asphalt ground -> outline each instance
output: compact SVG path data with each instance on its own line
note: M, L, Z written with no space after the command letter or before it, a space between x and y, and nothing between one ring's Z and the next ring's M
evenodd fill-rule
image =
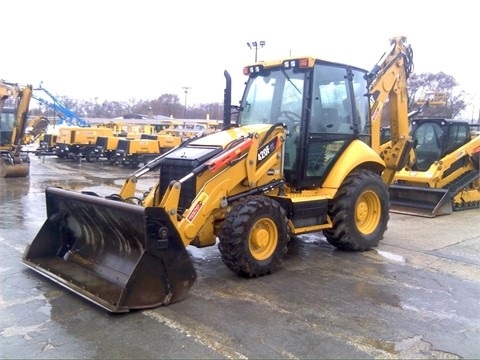
M341 252L327 243L320 232L292 240L281 268L272 275L249 280L238 277L223 264L216 246L200 249L187 247L199 277L183 301L171 305L123 314L111 314L27 268L21 261L25 248L33 239L46 219L44 188L49 185L60 186L74 191L89 190L105 195L117 192L132 169L53 158L32 157L30 177L0 179L0 285L0 359L163 358L242 359L259 358L303 359L308 358L392 359L415 358L435 359L480 358L480 209L474 209L430 219L392 213L385 238L376 249L361 253ZM155 180L155 175L148 175L140 190L147 190Z

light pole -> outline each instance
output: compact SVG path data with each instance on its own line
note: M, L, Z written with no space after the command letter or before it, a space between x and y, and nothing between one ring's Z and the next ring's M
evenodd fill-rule
M247 45L250 49L255 48L255 64L257 61L257 56L258 46L262 47L265 46L266 42L264 41L260 41L258 44L255 40L254 42L247 42Z
M186 115L187 103L187 98L188 90L192 88L189 87L181 87L184 89L185 97L185 102L184 115L184 119L186 119Z

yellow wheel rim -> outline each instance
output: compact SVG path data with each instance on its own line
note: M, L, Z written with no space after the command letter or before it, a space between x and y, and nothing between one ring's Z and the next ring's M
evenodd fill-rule
M375 231L380 221L381 215L381 203L379 198L377 194L373 191L366 191L362 193L356 204L355 211L355 219L356 225L359 231L364 234L369 234Z
M278 232L276 224L270 219L265 218L257 221L252 228L249 239L249 247L251 255L257 260L263 260L268 259L272 255L275 250L277 246L278 240Z

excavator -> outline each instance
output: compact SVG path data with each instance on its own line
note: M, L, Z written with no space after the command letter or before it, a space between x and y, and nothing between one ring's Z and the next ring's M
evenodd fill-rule
M22 260L27 267L109 312L121 313L175 303L186 297L197 276L187 248L218 245L223 263L240 277L253 278L273 273L280 267L291 238L303 234L322 231L329 244L346 251L366 251L378 245L385 233L389 219L389 185L397 172L407 164L412 144L409 138L407 88L407 80L413 69L413 51L404 36L391 38L389 47L370 72L354 66L308 57L293 57L278 61L260 62L243 68L247 79L239 107L231 104L232 85L229 73L225 70L224 111L223 128L219 131L190 138L139 168L126 179L118 194L102 196L90 191L77 192L51 186L45 189L47 219L24 253ZM380 113L386 101L390 102L391 142L380 150ZM147 192L141 193L138 186L141 176L151 172L158 172L158 181Z
M22 147L28 122L27 123L29 106L32 95L32 85L23 86L13 83L0 80L0 177L4 178L13 177L25 177L29 175L30 169L30 160L28 152L22 151Z

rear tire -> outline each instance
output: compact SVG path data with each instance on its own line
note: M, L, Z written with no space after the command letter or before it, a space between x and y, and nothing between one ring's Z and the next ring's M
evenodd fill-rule
M333 228L322 231L329 243L340 249L350 251L365 251L377 246L386 231L389 218L389 196L388 189L379 176L371 171L360 169L351 173L345 180L334 199L334 202L328 211L333 223Z
M290 238L290 234L285 211L278 202L263 196L250 196L236 202L227 215L219 235L219 249L221 253L222 259L226 266L240 276L250 278L270 274L282 261L283 257L287 251L287 244Z

